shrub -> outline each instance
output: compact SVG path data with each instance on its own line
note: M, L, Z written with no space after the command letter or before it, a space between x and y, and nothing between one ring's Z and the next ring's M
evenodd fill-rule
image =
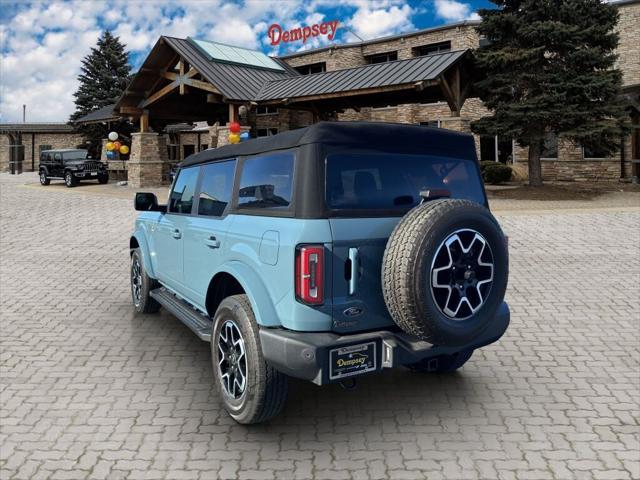
M491 162L493 165L486 165L483 170L483 178L485 182L493 185L503 183L508 181L511 179L512 171L511 167L500 163Z
M480 161L480 169L482 174L484 174L485 169L489 166L493 166L496 165L496 162L490 160L486 160L484 161Z

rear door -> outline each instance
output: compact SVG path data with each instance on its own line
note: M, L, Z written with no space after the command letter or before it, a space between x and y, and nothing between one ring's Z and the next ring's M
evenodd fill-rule
M339 331L355 331L372 329L392 325L383 297L381 280L383 256L388 239L396 225L407 212L421 201L420 191L432 189L445 189L450 191L453 198L466 198L482 204L486 203L475 160L446 158L416 155L374 153L368 154L342 153L328 156L326 162L326 202L330 212L330 222L333 240L333 308L334 328Z
M184 231L184 248L183 285L189 296L196 304L204 310L206 306L206 295L210 280L223 261L223 255L226 245L226 234L234 217L227 216L226 212L231 199L236 163L235 159L203 165L201 169L195 215L185 218Z

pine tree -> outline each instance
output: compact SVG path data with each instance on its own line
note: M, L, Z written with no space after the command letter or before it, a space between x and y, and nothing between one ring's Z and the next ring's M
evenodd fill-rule
M71 116L72 121L101 108L115 103L119 98L129 82L131 68L128 62L128 53L118 37L114 36L108 31L104 31L97 44L82 61L81 73L78 77L80 84L78 89L74 95L75 99L76 110ZM98 124L78 126L80 130L90 143L89 151L94 154L100 151L102 138L106 138L108 133L106 125ZM132 126L130 122L124 120L111 123L111 128L126 138L132 132Z
M492 0L499 8L479 10L482 20L477 30L489 43L476 51L477 64L483 79L476 84L479 95L493 114L472 123L472 130L478 134L498 135L514 138L520 145L529 147L529 185L542 185L540 157L545 136L549 133L561 134L569 139L587 146L595 146L610 153L615 150L626 127L624 107L620 95L622 73L614 68L618 35L614 31L618 16L616 7L594 0Z

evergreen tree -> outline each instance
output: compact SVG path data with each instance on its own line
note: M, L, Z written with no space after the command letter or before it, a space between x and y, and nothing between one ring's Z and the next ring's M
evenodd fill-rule
M479 134L498 135L514 138L520 145L529 147L529 185L542 185L540 156L545 135L551 132L588 146L612 153L620 143L620 135L626 130L624 106L619 95L621 86L621 72L614 68L618 35L614 31L618 16L616 7L594 0L492 0L499 8L479 10L482 20L477 31L488 39L488 44L476 50L476 59L483 79L476 84L479 95L493 114L472 123L472 130Z
M108 31L104 31L97 44L82 61L81 73L78 77L80 84L75 96L76 111L70 116L72 121L101 108L115 103L121 95L129 82L131 68L128 62L128 53L118 37L114 36ZM90 143L89 151L95 155L100 151L102 138L106 138L108 133L106 125L98 124L78 126L80 130ZM116 131L126 138L132 132L132 124L126 120L112 122L110 129Z

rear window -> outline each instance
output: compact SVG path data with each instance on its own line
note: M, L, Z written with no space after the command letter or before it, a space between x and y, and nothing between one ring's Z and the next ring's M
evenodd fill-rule
M486 203L481 182L475 161L470 160L442 157L395 154L335 154L327 156L326 165L326 200L328 208L334 210L405 210L419 204L421 200L420 191L432 189L448 189L452 198L468 199L481 204Z
M240 181L238 199L238 209L258 208L279 209L285 209L289 207L292 196L292 187L294 154L286 152L252 157L244 160Z

